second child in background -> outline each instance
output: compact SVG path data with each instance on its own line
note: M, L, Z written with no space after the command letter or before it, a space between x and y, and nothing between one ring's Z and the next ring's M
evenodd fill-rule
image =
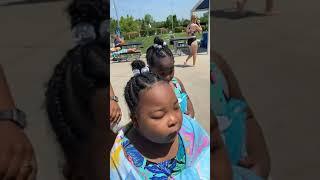
M180 107L183 113L188 115L194 118L195 114L192 102L191 101L181 80L178 78L174 76L175 71L174 68L174 57L171 51L164 41L160 38L159 37L155 37L154 41L154 45L150 46L147 50L146 59L147 57L147 63L150 68L151 72L152 72L158 75L165 80L169 82L170 82L171 87L173 88L180 105Z

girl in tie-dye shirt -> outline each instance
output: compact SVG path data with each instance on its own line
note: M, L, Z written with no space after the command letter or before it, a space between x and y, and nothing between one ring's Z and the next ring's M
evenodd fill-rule
M110 164L110 179L126 179L130 180L147 179L156 180L179 179L183 180L188 179L192 180L199 179L210 179L210 140L208 135L204 129L195 121L190 116L182 115L178 101L170 85L167 81L161 79L156 75L141 69L137 69L135 76L130 79L125 88L125 98L129 108L132 122L120 130L111 151Z

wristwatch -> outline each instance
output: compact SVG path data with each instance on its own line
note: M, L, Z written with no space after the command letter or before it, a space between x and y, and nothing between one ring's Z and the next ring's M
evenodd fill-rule
M113 101L118 102L119 101L117 96L112 96L111 95L110 100L115 100Z
M16 109L7 110L3 111L0 111L0 121L8 121L8 120L13 122L23 129L25 128L27 124L26 119L26 114L22 111L16 108Z

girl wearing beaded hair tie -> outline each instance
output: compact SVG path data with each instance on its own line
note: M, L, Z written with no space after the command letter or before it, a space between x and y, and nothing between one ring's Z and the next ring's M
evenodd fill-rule
M181 113L179 104L174 92L171 87L170 83L147 69L143 61L133 61L132 68L135 72L125 87L124 94L130 113L131 122L126 126L120 130L111 151L111 157L110 161L111 169L110 171L111 175L110 179L178 179L210 179L210 141L208 135L198 122L188 116Z
M150 71L158 75L169 83L174 91L179 102L182 112L194 118L195 114L192 102L191 101L181 80L174 76L174 57L171 51L164 41L160 38L159 37L155 37L154 41L154 45L150 46L147 50L146 59L147 57L147 63L150 69Z

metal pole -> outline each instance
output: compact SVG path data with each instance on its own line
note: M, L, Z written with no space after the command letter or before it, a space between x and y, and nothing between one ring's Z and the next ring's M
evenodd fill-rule
M172 20L172 33L174 33L173 26L173 0L171 2L171 6Z
M120 27L119 20L119 18L116 6L115 1L113 0L113 6L115 10L117 18L117 26Z

